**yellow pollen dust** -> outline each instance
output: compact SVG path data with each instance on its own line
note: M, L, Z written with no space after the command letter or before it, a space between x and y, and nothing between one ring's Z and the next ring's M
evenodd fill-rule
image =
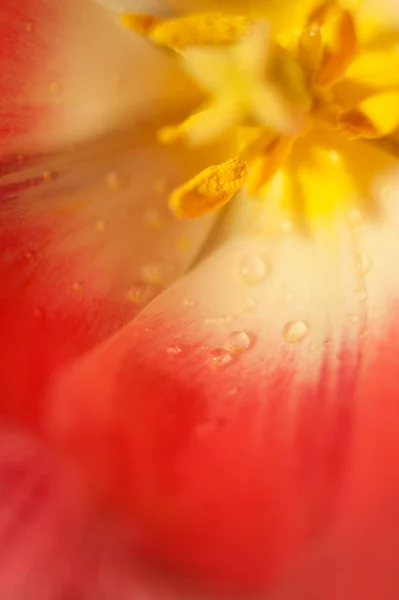
M311 145L315 139L313 131L338 134L347 139L381 140L381 146L390 147L385 141L399 129L399 35L390 49L385 42L375 49L369 44L362 47L360 2L356 0L316 0L304 23L289 30L277 31L270 10L271 22L241 14L202 13L173 18L159 18L148 15L125 14L122 18L124 26L145 36L158 46L174 51L181 66L207 97L207 101L178 125L165 125L158 133L158 141L163 144L184 144L190 147L209 145L225 141L231 157L220 164L210 166L171 193L169 200L170 209L178 218L195 218L222 207L245 185L248 195L262 197L263 192L280 172L297 143L308 139ZM255 135L243 145L239 132L250 127ZM342 168L341 160L327 160L328 170ZM321 165L323 152L315 154L309 145L309 155ZM317 202L326 194L319 194L325 182L321 176ZM327 153L329 157L341 155L333 147ZM309 202L315 212L320 212L315 203ZM385 33L381 31L375 39L383 39ZM293 188L302 178L297 176ZM326 210L333 210L333 201Z
M219 165L209 167L197 175L195 177L173 192L170 197L170 207L177 216L183 218L192 218L199 217L220 208L226 204L244 184L247 173L247 164L239 159L232 159Z
M218 13L206 13L184 16L179 18L163 19L155 18L150 15L132 14L126 14L122 16L122 23L128 28L138 33L148 36L154 43L176 51L179 51L189 46L220 46L233 44L242 36L252 22L250 18L240 15L229 15Z

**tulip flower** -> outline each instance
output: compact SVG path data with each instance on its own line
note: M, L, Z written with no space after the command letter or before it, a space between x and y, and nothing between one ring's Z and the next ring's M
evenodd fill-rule
M7 496L0 503L25 532L9 551L20 557L10 574L0 568L0 591L6 600L40 598L134 598L251 597L278 600L394 600L399 596L399 387L397 372L399 365L399 11L396 0L71 0L3 0L0 10L1 117L0 394L3 440L0 446L0 479ZM28 485L44 468L51 492L41 496ZM25 496L38 529L26 527L20 498ZM44 565L47 555L54 566L50 577L34 563ZM42 532L49 545L36 543ZM41 516L38 501L49 509Z

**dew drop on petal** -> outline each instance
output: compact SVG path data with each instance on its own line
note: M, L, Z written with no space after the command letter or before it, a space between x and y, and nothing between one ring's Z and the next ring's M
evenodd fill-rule
M147 225L152 228L158 230L162 229L163 225L164 225L162 216L160 212L160 211L155 208L148 208L144 214L144 219Z
M180 236L176 241L176 249L182 252L187 250L190 246L190 242L189 238L185 236Z
M355 208L351 208L348 213L347 215L347 219L350 226L354 228L359 227L363 222L363 216L359 209Z
M251 342L249 337L247 333L242 331L233 331L228 337L225 344L225 349L232 354L238 354L246 351L249 347Z
M309 330L308 325L304 321L300 320L292 320L285 324L283 328L283 337L286 342L290 344L294 344L303 341L307 335Z
M270 269L268 262L264 258L258 254L254 254L246 256L242 259L240 263L239 270L241 277L245 284L250 285L255 285L260 283L268 276Z
M182 351L181 347L176 345L174 345L167 348L167 353L170 355L177 355L181 353Z
M159 195L166 193L167 187L167 183L166 179L158 179L154 181L154 190L157 194L161 194Z
M341 159L341 155L336 151L335 150L331 150L328 155L328 157L330 160L332 164L337 164L339 163ZM315 35L314 32L313 35Z
M355 296L357 300L361 301L366 300L367 296L367 292L365 289L361 288L355 292Z
M256 301L252 298L247 298L244 303L242 307L242 310L245 312L251 312L255 309L256 305Z
M369 271L371 267L371 263L370 259L368 255L364 253L359 253L355 255L355 264L356 270L360 273L358 274L364 275Z
M62 91L62 85L60 82L56 81L55 81L51 83L50 86L49 90L51 94L55 95L59 95Z
M284 291L284 298L286 302L291 302L295 300L295 295L293 291L288 289Z
M56 180L57 175L55 171L48 170L48 171L43 172L42 177L43 181L47 183L53 181L55 178Z
M73 290L77 292L81 292L83 291L83 287L81 283L79 282L75 282L72 287L73 287Z
M352 323L358 323L360 320L360 315L356 314L349 314L348 316L348 320Z
M100 220L96 222L96 230L100 233L104 232L105 230L105 222L101 220Z
M142 266L140 270L140 274L144 282L155 285L164 283L170 279L172 272L172 266L165 263L158 262L154 262Z
M293 233L295 229L295 224L292 220L288 219L283 219L280 223L280 228L281 232L288 234Z
M111 190L116 191L121 189L122 185L121 179L118 173L113 171L110 172L105 175L105 183L107 187Z
M220 348L216 348L211 351L211 355L209 361L211 365L218 368L228 366L233 360L233 356L229 352L224 349Z
M145 304L150 301L154 294L153 288L148 285L142 284L135 284L130 287L127 294L127 299L134 304L139 305Z

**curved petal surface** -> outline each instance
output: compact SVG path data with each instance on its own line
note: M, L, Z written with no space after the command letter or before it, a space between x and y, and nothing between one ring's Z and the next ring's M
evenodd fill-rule
M95 137L134 119L159 99L160 91L166 96L166 81L177 76L171 62L137 37L128 32L100 5L90 0L36 0L19 2L17 7L11 0L5 0L0 7L0 30L1 34L0 61L2 72L0 109L3 152L19 154L51 149L60 145ZM137 89L138 76L141 82L139 95Z
M330 236L314 233L310 241L293 233L244 238L224 247L150 305L135 321L63 374L56 383L50 407L49 434L62 437L65 448L74 455L98 495L117 506L131 519L140 551L176 570L219 584L248 589L272 585L341 522L354 526L379 510L390 481L397 482L396 451L388 464L384 447L390 424L397 423L396 336L394 329L399 291L392 257L398 256L396 175L373 182L381 209L379 217L361 222L357 211L339 215ZM381 413L381 429L370 438L363 428Z
M40 165L27 165L17 177L13 174L3 177L0 236L0 274L2 282L0 295L2 339L5 350L0 354L0 384L2 413L30 422L35 420L43 387L53 369L93 346L129 320L163 289L183 273L194 261L215 220L215 214L198 221L181 222L170 214L167 207L167 191L192 175L203 157L188 165L183 152L158 147L151 133L146 139L135 142L133 133L126 139L107 140L71 154L51 157L45 161L46 170L40 171Z

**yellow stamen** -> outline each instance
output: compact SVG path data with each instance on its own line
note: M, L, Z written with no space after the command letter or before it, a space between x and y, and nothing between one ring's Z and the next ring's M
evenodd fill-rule
M162 24L162 19L160 19L151 15L141 14L136 14L123 14L121 17L121 21L124 26L129 29L141 35L149 36L155 27L156 26Z
M223 155L238 157L208 168L170 194L169 203L172 213L181 218L198 217L224 206L245 183L248 195L267 198L266 186L273 182L270 191L286 175L294 203L310 214L328 216L334 213L337 201L342 195L355 193L347 184L346 164L341 158L340 132L350 138L380 139L384 145L399 126L399 55L395 37L387 39L383 30L365 45L362 31L361 0L292 0L292 5L279 9L279 0L270 0L258 16L244 9L245 0L240 5L245 13L240 15L234 12L193 14L174 18L158 18L145 15L123 15L122 21L126 27L141 33L157 45L175 51L181 66L207 97L198 111L176 125L164 127L158 131L158 140L164 144L182 143L186 146L200 146L216 142L214 150L222 149ZM285 18L290 8L295 13L294 6L301 6L301 18ZM290 161L285 170L282 166L290 153ZM326 179L332 182L324 192ZM343 172L340 179L335 176L336 171Z
M178 218L193 218L202 216L219 208L228 203L238 190L244 185L247 174L247 167L246 163L239 159L235 158L221 164L209 167L197 175L192 179L180 187L173 191L169 199L169 204L172 211Z
M321 30L318 25L314 25L305 28L300 37L298 50L299 60L305 69L313 73L317 71L320 68L323 56L323 50Z
M300 52L305 54L307 62L314 61L316 66L320 60L319 31L323 47L320 67L315 79L317 84L321 87L328 87L342 77L355 55L357 47L357 40L355 24L351 13L343 8L334 0L327 0L312 12L308 21L308 28L304 30L300 42ZM311 56L314 51L316 56ZM310 39L313 34L314 40Z
M357 42L355 25L352 16L347 12L342 12L339 16L334 34L334 39L331 47L326 48L321 68L316 79L317 83L321 86L328 86L340 79L345 73L356 52Z
M163 144L173 144L180 141L193 145L197 145L205 143L209 140L214 140L221 136L234 122L235 112L230 110L226 110L226 106L221 104L217 106L216 102L212 107L194 114L181 123L175 126L166 126L161 128L158 132L158 141Z
M234 44L248 28L252 21L247 16L213 13L190 15L172 19L158 19L145 15L127 14L122 17L123 24L130 29L148 36L156 44L178 51L189 46L218 46Z
M357 109L351 110L344 113L339 117L339 124L351 139L357 138L374 139L393 133L399 127L399 92L389 92L372 96L361 103Z
M265 186L270 183L281 167L288 156L291 150L295 138L288 136L278 136L269 144L264 153L260 154L254 159L250 165L249 174L247 180L247 193L250 195L255 195Z

